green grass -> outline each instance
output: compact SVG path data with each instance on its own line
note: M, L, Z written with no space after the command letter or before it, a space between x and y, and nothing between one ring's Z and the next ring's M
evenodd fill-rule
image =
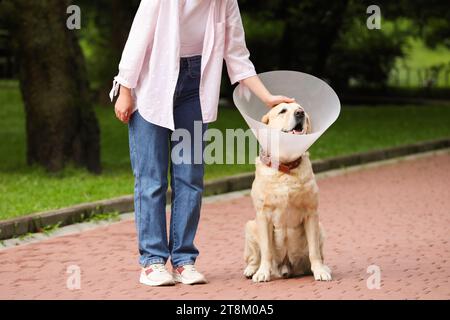
M118 211L114 211L112 212L102 213L98 213L93 215L84 221L98 223L104 221L108 221L112 222L119 221L120 219L120 214Z
M59 230L60 226L62 222L58 222L58 223L50 225L46 225L38 231L48 236L55 232L55 231Z
M446 79L446 70L449 70L450 66L450 49L442 45L440 45L432 49L426 46L421 39L409 38L405 47L405 58L398 58L395 62L395 69L391 71L389 82L390 85L397 85L397 79L400 83L400 86L405 87L423 87L423 82L419 76L418 70L422 70L422 80L425 75L424 70L442 64L447 65L447 68L440 71L438 76L436 86L442 88L450 86L450 78ZM407 68L410 68L409 81Z
M413 68L424 68L432 66L438 64L443 64L450 63L450 49L442 45L439 45L435 48L431 48L427 47L421 39L414 38L410 38L407 45L406 52L406 56L404 60L404 63Z
M403 47L405 56L395 60L395 67L391 71L389 81L389 85L402 87L419 88L423 87L423 77L421 82L418 72L420 69L424 78L424 70L439 65L447 65L447 69L441 70L437 79L436 86L442 88L449 87L450 83L446 82L446 71L450 71L450 49L444 45L440 44L432 48L428 47L420 37L416 36L412 36L412 34L420 34L417 24L410 20L405 18L399 18L394 21L388 20L383 20L382 25L382 31L389 37L405 37L406 42ZM408 83L408 73L407 69L410 70Z
M422 70L422 77L425 77L424 69L443 64L447 65L447 69L440 70L437 80L436 87L448 87L450 84L450 77L446 80L446 70L449 70L450 66L450 49L441 45L440 45L433 49L426 47L422 40L413 38L409 38L405 51L406 54L404 58L397 59L395 65L399 74L397 75L395 70L391 71L390 84L392 85L396 85L397 76L401 86L416 87L422 87L423 83L419 77L418 70ZM407 70L406 66L411 70L409 74L409 86L408 83L408 74Z
M85 170L70 166L57 175L48 175L42 168L25 166L25 124L23 107L19 91L15 83L0 84L0 220L44 210L60 208L88 201L93 201L133 193L133 180L129 160L127 127L115 119L112 107L97 107L96 111L101 125L101 150L103 173L99 176L92 175ZM406 106L362 107L343 108L340 118L321 138L311 149L312 159L323 158L426 140L450 136L450 107L426 106L428 107ZM211 165L206 167L206 180L254 170L253 165ZM229 109L221 109L218 121L210 126L224 130L226 128L247 128L244 121L237 111Z

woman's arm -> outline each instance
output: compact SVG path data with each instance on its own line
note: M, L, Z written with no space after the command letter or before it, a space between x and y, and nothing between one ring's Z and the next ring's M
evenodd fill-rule
M114 79L121 85L130 88L134 88L136 86L145 57L148 47L153 40L156 26L157 15L157 11L159 4L159 0L141 0L139 7L134 18L133 23L124 48L119 66L119 73Z
M159 5L159 0L141 0L140 4L134 19L122 56L119 66L119 73L114 79L113 87L110 93L111 102L118 93L120 88L120 93L115 105L115 112L118 119L125 123L128 122L133 106L133 100L131 90L135 88L141 71L147 49L153 40L156 24L157 9Z
M224 59L226 63L227 70L230 81L232 85L246 78L256 75L255 67L249 58L250 57L250 53L247 48L245 38L245 34L237 0L228 0L227 3L226 27L225 40Z
M282 102L293 102L295 100L284 96L272 95L267 89L258 77L253 64L249 58L250 57L250 53L247 48L245 40L245 34L237 0L228 0L227 6L227 10L226 29L227 27L226 37L224 58L226 62L227 69L231 84L240 82L247 86L253 93L265 103L268 107L272 107Z
M240 81L242 83L250 89L264 104L270 108L280 103L284 102L288 103L295 102L295 99L280 95L272 95L264 85L261 81L257 75L244 79Z

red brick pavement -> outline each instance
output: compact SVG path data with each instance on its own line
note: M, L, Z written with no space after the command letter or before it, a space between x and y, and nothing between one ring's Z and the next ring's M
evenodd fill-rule
M320 207L321 219L328 236L325 246L326 263L333 269L333 282L315 282L311 276L259 284L255 284L243 277L243 231L245 222L255 214L249 196L204 205L197 241L201 254L198 260L198 268L204 271L210 282L206 285L190 287L179 284L175 287L153 288L138 284L139 267L137 263L136 240L133 221L124 221L73 235L64 236L0 251L0 299L132 299L324 299L450 299L450 195L450 154L431 157L374 168L319 180L321 202ZM66 289L67 267L74 264L81 268L81 290L72 291ZM373 264L381 267L381 289L369 290L366 285L368 266Z

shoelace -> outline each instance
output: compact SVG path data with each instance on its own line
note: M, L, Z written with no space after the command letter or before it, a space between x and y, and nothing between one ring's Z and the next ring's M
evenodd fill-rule
M194 265L187 265L183 266L184 268L185 269L191 272L197 272L197 271Z
M161 264L154 264L150 266L152 267L151 268L155 271L160 271L158 272L166 271L165 265Z

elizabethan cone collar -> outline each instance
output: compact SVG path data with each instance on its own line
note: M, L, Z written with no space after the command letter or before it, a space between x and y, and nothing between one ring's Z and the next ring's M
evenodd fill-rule
M310 117L312 128L312 133L302 135L298 135L284 132L270 128L265 124L261 122L262 116L269 111L268 107L244 85L240 84L236 87L233 93L233 99L236 106L255 135L262 149L269 154L275 160L281 162L286 162L293 161L303 155L316 140L335 122L339 115L341 106L338 96L330 86L325 82L311 75L294 71L272 71L259 74L261 80L271 93L278 95L283 95L294 98L304 109Z

